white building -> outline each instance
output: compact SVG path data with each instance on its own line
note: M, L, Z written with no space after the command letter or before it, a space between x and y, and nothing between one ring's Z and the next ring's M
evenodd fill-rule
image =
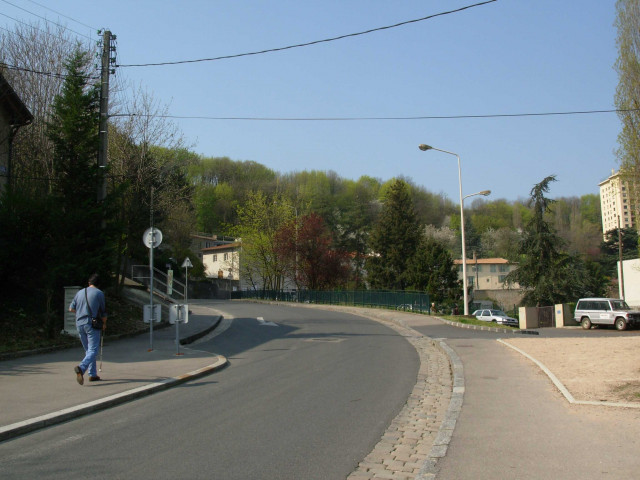
M603 234L615 229L620 225L621 228L630 228L636 226L635 215L635 203L633 200L632 182L619 173L612 170L612 175L599 184L600 192L602 222Z
M239 265L241 242L234 242L210 247L202 249L202 259L205 270L205 275L210 278L214 278L238 281L240 280L240 263Z
M632 259L630 260L623 260L622 265L622 276L620 273L620 262L617 263L618 267L618 279L623 279L618 283L619 291L619 298L623 298L631 307L640 308L640 259Z

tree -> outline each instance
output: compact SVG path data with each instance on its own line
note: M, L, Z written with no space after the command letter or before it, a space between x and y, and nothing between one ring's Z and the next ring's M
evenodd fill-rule
M123 286L127 266L133 258L145 258L147 252L139 237L150 225L150 217L153 210L154 226L163 230L173 247L181 251L188 245L189 235L195 227L195 216L192 210L192 187L187 176L188 167L197 162L198 157L186 149L180 132L177 127L166 119L167 107L162 105L147 91L138 88L132 97L129 110L133 115L122 116L110 126L109 157L109 191L112 198L113 228L119 233L116 254L120 282L119 289ZM151 207L151 195L153 191L153 209Z
M236 236L242 239L243 250L240 259L240 274L256 289L281 291L284 285L286 266L278 254L277 233L283 225L293 220L295 213L293 206L281 195L270 198L261 191L249 193L249 199L243 204L238 206L238 219L239 223L235 231Z
M416 251L420 238L420 227L416 218L407 183L397 178L388 188L386 196L379 219L372 232L370 245L371 251L367 264L368 280L373 288L388 289L405 289L408 284L407 279L407 269Z
M617 263L620 259L620 244L619 239L621 236L622 242L622 252L623 260L635 259L638 258L638 231L634 228L622 228L619 235L619 230L615 229L606 233L606 238L600 245L601 256L600 261L605 274L611 277L617 277Z
M90 273L99 271L107 281L111 272L108 253L111 246L109 237L101 226L106 211L97 202L97 192L102 176L97 164L98 134L98 90L91 80L91 56L78 48L65 62L65 79L60 94L54 98L46 134L53 148L48 191L21 189L19 195L3 198L3 207L12 215L8 218L2 216L3 235L24 231L20 238L34 242L18 242L10 252L16 257L4 259L3 271L12 272L11 262L21 262L32 257L33 243L43 246L37 258L39 264L33 279L21 286L31 288L30 292L22 291L23 295L29 294L29 301L38 300L45 314L40 328L53 337L62 327L62 316L58 306L62 306L64 285L85 283ZM22 264L20 268L27 272L32 269ZM42 214L46 212L46 221L42 221ZM19 255L20 244L24 248Z
M381 183L372 177L363 176L356 182L347 182L346 187L339 200L338 208L334 209L336 243L339 249L348 252L352 255L353 281L353 288L358 289L364 286L365 261L367 254L371 230L380 209L380 205L377 201L377 193Z
M618 136L619 147L617 151L617 155L623 170L636 179L640 177L640 17L640 5L637 0L618 0L616 5L617 13L616 19L618 56L615 66L618 73L619 79L615 97L615 102L622 125L622 129Z
M519 250L519 260L517 268L508 274L506 280L508 284L518 283L525 292L523 303L537 306L557 304L576 299L584 289L582 282L583 275L581 262L577 257L569 255L560 250L564 243L544 216L551 211L550 207L553 201L545 196L549 189L549 184L555 180L555 175L550 175L532 188L530 195L530 204L532 208L532 216L525 228Z
M16 66L1 68L3 73L35 118L30 126L19 130L13 144L12 174L15 186L23 191L28 190L33 193L40 191L48 192L50 188L50 180L54 174L52 145L47 136L46 123L50 117L54 97L60 93L65 80L65 63L78 48L78 42L72 38L68 29L61 25L53 27L51 22L30 24L16 23L13 31L2 29L0 33L0 61L6 66ZM87 51L92 46L86 46Z
M332 234L320 216L316 212L302 217L297 224L295 221L286 222L276 235L277 253L284 264L289 265L288 272L297 276L296 283L305 288L313 290L321 290L338 287L346 284L349 277L349 254L333 247Z
M407 281L410 287L417 290L428 292L431 299L437 303L441 303L448 300L459 300L462 285L458 278L457 269L451 255L447 250L445 245L431 237L425 235L421 239L415 254L410 263L407 273Z

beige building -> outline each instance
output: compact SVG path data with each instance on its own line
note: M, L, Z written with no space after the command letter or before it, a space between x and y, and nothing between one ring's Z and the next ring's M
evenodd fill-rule
M505 282L506 276L518 267L514 264L510 264L508 260L501 258L474 258L466 260L467 272L467 285L473 288L472 293L472 305L480 302L484 300L489 300L495 302L503 308L508 309L520 304L522 297L522 293L519 284L515 283L507 286ZM457 259L453 261L457 265L459 279L462 280L462 260Z
M507 274L517 267L509 263L508 260L501 258L477 258L475 259L467 259L466 263L467 275L467 284L477 290L497 290L506 289L505 280ZM459 279L462 280L462 260L455 259L454 262L458 267L458 271ZM510 287L513 289L519 289L519 285L515 284Z
M636 206L632 194L633 194L632 183L618 172L612 170L612 174L605 180L599 184L600 192L602 223L603 234L618 228L618 224L622 228L631 228L636 226L635 213Z

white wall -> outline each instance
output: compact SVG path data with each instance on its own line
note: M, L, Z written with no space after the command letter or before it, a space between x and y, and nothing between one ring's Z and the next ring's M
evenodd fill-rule
M640 307L640 259L634 259L632 260L624 260L622 263L623 271L622 269L624 285L624 297L628 305L635 307ZM622 292L623 284L619 285L621 299L623 297ZM618 273L620 273L620 262L618 262Z

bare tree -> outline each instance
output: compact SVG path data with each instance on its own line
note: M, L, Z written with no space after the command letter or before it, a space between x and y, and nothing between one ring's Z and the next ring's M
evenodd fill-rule
M13 171L15 182L22 188L44 188L48 191L50 187L49 181L53 176L53 160L52 147L46 135L46 124L50 117L53 99L60 93L64 80L64 63L76 48L91 52L92 45L83 45L69 33L65 26L52 26L50 23L16 24L13 31L0 30L0 60L3 68L2 72L34 116L34 121L29 127L19 130L14 144Z

